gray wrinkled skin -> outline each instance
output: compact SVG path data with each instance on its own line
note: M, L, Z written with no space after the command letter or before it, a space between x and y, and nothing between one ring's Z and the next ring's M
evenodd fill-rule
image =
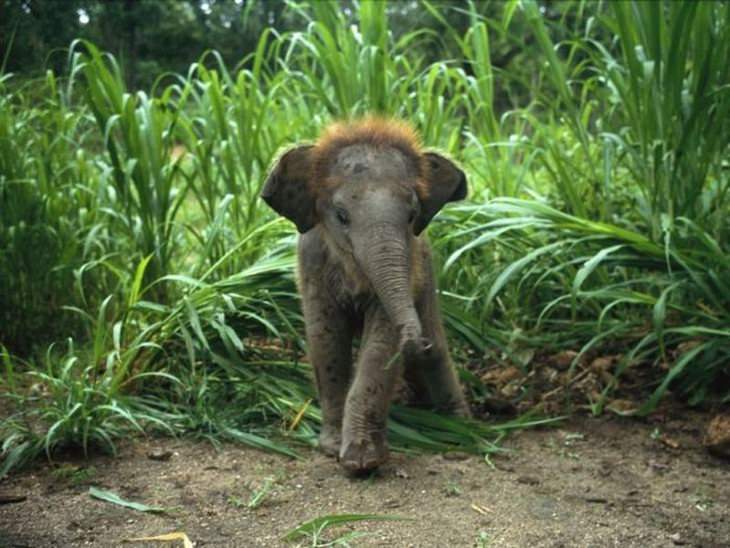
M267 180L262 196L275 210L295 221L301 233L298 247L299 287L302 298L309 358L314 369L323 416L320 448L328 455L337 456L347 471L362 472L375 468L387 459L386 418L398 379L404 375L420 405L467 417L469 412L448 355L448 349L439 311L430 250L425 238L415 234L445 202L464 197L466 182L462 172L446 159L430 153L435 191L427 203L421 203L414 189L416 168L399 150L357 143L340 150L329 166L328 176L340 181L331 192L307 202L298 173L306 163L310 149L302 147L284 155ZM353 338L360 337L360 348L353 365Z

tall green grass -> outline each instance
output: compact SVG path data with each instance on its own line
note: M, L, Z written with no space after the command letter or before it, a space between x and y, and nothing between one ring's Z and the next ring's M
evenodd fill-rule
M80 304L67 289L74 285L76 271L93 256L102 256L110 249L107 239L109 232L104 222L100 204L97 199L100 189L91 142L91 128L83 112L72 105L55 75L49 73L39 82L15 83L10 75L0 76L0 327L2 342L26 354L35 344L74 334L68 315L60 309L63 304ZM94 282L104 284L103 279Z
M151 91L127 90L116 60L83 40L70 45L68 73L24 84L5 74L0 79L0 337L5 374L0 380L13 412L1 429L6 471L43 451L51 455L63 446L101 446L114 451L115 438L132 430L186 432L212 440L229 439L294 456L297 443L314 444L319 417L306 364L294 270L294 229L258 201L267 168L281 147L314 137L329 120L372 112L403 117L417 126L427 146L441 147L463 163L471 183L471 201L448 207L429 228L440 269L441 297L450 334L457 344L529 367L520 357L525 349L577 350L580 356L608 348L622 355L615 378L629 367L656 370L643 411L649 412L668 389L686 393L691 403L730 398L717 384L727 372L729 314L728 125L728 5L718 2L606 3L589 10L577 3L570 38L554 44L554 25L534 2L504 2L500 19L484 19L472 5L465 5L471 26L460 34L437 2L423 7L446 28L459 56L431 61L422 52L438 49L443 38L421 28L394 36L387 3L362 0L350 17L334 1L290 5L291 15L301 20L300 30L284 33L269 28L238 68L226 67L215 52L208 52L183 75L161 75ZM453 446L488 454L503 432L540 421L527 418L501 425L463 423L405 409L393 410L392 441L401 448L443 451ZM517 22L532 32L541 57L537 74L494 70L490 58L494 34L506 35ZM532 91L529 102L510 112L495 112L495 97L513 84Z

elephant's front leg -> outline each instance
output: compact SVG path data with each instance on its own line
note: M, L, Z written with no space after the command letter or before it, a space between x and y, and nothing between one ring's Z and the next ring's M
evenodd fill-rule
M432 343L431 349L419 356L413 356L405 361L405 377L415 393L417 405L432 407L441 412L462 417L470 417L470 411L456 373L449 356L449 351L438 303L434 275L429 253L424 260L424 276L426 280L426 286L416 306L422 323L424 336Z
M314 371L322 414L322 427L319 438L320 450L330 456L337 456L340 450L341 440L341 432L347 389L350 381L352 365L352 330L346 315L326 293L313 291L304 293L304 312L309 358Z
M389 406L397 381L402 372L402 360L397 356L398 334L382 309L377 305L366 314L363 331L362 343L355 370L355 378L347 396L342 434L342 443L340 451L340 462L348 470L354 472L363 472L372 469L385 462L388 456L386 425Z

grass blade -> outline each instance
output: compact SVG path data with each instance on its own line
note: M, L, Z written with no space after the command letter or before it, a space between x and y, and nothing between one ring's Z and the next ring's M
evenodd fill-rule
M153 513L162 513L168 511L165 508L157 506L150 506L145 504L124 500L115 493L110 491L99 489L95 487L90 487L88 492L91 497L107 502L120 506L142 512Z
M412 519L398 516L371 514L332 514L330 515L320 516L304 522L287 532L283 537L286 540L295 540L300 537L316 534L329 527L350 523L362 521L399 521L408 520Z

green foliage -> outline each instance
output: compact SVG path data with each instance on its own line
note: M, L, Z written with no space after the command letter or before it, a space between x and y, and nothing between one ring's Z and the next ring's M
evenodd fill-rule
M318 517L308 520L291 530L284 535L284 539L292 541L305 537L311 540L311 546L321 546L320 541L320 537L326 528L344 524L362 521L400 521L410 519L402 517L390 515L366 514L332 514ZM341 541L334 544L336 545L347 545Z
M71 43L65 79L52 72L30 82L0 75L0 340L5 371L0 382L13 414L0 427L5 459L0 475L37 455L69 446L114 448L114 440L130 431L184 432L214 441L227 439L297 457L296 444L314 444L320 419L307 366L299 362L304 348L294 272L294 228L261 205L258 194L267 169L279 148L314 137L330 119L375 112L403 117L417 126L427 146L441 147L463 163L470 178L471 200L445 209L429 228L441 269L442 302L451 338L484 354L497 353L517 363L525 349L578 349L579 355L609 347L623 354L614 377L631 367L657 371L642 412L649 412L669 388L687 395L691 403L730 397L718 382L726 372L730 318L728 188L730 11L720 2L542 4L533 2L459 4L427 2L414 18L431 23L415 29L404 24L393 4L362 0L345 12L335 2L291 3L280 17L288 23L264 29L236 69L226 55L209 51L195 64L159 78L147 91L131 91L128 60L105 54L89 41ZM395 406L390 423L391 444L403 450L461 450L490 455L504 432L544 422L527 416L499 426L458 420ZM531 54L512 52L518 33ZM463 376L475 392L484 391L477 377Z
M100 205L96 199L98 189L93 154L83 148L88 145L88 125L83 114L70 106L53 73L49 73L44 80L29 82L14 91L11 87L12 81L8 76L0 76L0 273L0 323L3 343L21 352L28 352L32 345L75 333L60 328L69 317L59 311L62 304L79 304L77 300L65 301L74 282L74 271L82 266L93 252L105 250L106 229L101 221ZM34 87L41 87L45 93L34 93Z
M35 76L49 69L59 73L66 69L64 51L74 39L82 38L97 44L101 50L113 53L124 65L124 79L130 87L149 88L161 74L168 72L184 73L195 58L208 49L217 49L230 67L239 64L247 52L253 50L259 34L269 25L280 30L291 26L291 12L285 9L286 0L248 0L237 2L226 0L211 0L205 3L197 0L51 0L1 0L0 7L4 16L0 19L0 59L8 58L3 68L9 72Z
M104 58L98 50L88 42L83 42L84 54L75 51L75 44L71 49L71 72L76 78L83 74L83 89L87 104L96 122L109 158L111 172L109 190L113 192L113 207L107 210L125 231L139 253L151 257L146 273L147 281L155 280L168 271L172 253L173 221L185 195L185 189L174 188L174 182L178 174L179 160L171 159L172 137L179 113L170 110L166 93L160 99L150 98L142 92L133 95L127 92L117 65L112 57Z
M165 508L157 506L152 506L140 503L128 501L122 498L117 494L111 491L99 489L95 487L90 487L88 492L91 497L120 506L142 512L157 513L162 513L167 512Z

